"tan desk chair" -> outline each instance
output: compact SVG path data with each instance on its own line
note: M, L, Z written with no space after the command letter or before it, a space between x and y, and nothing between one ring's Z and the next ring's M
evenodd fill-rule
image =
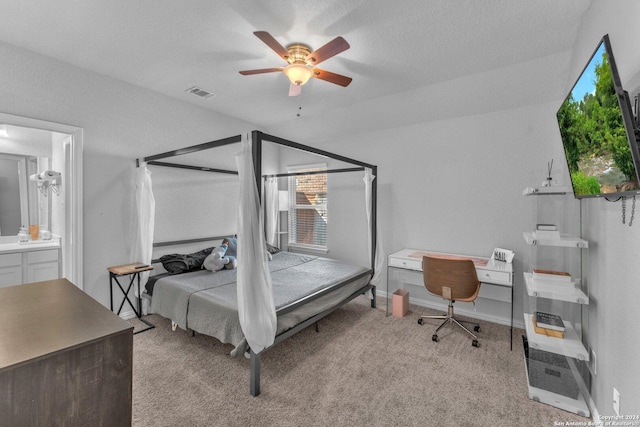
M480 284L473 261L469 259L432 256L424 256L422 264L424 284L428 292L449 300L448 311L447 315L433 316L422 316L417 322L422 325L424 318L439 319L445 319L432 336L433 341L438 341L438 331L448 323L456 324L473 337L472 345L477 348L478 344L477 336L465 327L454 316L453 304L455 301L474 302L478 295L480 288ZM475 323L474 331L478 332L481 328Z

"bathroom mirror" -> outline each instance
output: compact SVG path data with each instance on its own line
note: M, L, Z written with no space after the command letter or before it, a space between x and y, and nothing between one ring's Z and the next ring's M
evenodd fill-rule
M44 157L38 157L22 155L16 155L5 153L0 153L0 236L8 236L17 235L20 227L32 224L50 226L48 197L39 190L36 182L29 180L29 176L36 174L43 168L47 169L51 159Z
M39 190L37 182L29 179L30 176L51 168L52 144L52 133L48 131L3 125L8 134L0 139L0 236L16 236L21 226L38 225L45 225L50 228L50 219L51 205L44 193Z
M20 227L28 222L28 182L26 178L26 171L27 157L8 154L6 153L0 153L0 236L16 235Z

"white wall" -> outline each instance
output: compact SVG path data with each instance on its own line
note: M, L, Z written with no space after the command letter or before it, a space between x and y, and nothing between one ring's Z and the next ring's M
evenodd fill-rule
M586 201L586 237L594 243L589 250L589 271L588 275L590 292L588 344L597 353L597 373L593 378L591 392L598 412L603 415L614 415L612 406L614 386L620 393L620 414L640 415L640 342L637 329L640 319L638 304L640 300L640 264L637 259L640 252L640 223L635 220L632 227L628 225L631 200L627 201L627 225L621 223L621 202L613 203L598 199ZM602 36L608 32L623 87L630 92L636 92L640 84L640 3L636 0L594 0L584 19L575 48L575 52L571 65L571 85L580 72Z
M318 143L323 147L379 166L379 218L387 254L405 247L411 247L487 256L495 245L515 250L515 320L521 324L524 297L522 271L528 269L529 249L521 236L530 221L532 200L521 196L524 187L540 185L546 175L547 162L554 158L554 177L561 184L569 184L555 113L563 100L554 102L425 123L343 137ZM621 205L600 200L587 200L583 202L586 238L591 241L587 275L591 297L588 313L587 347L597 352L597 375L593 377L591 387L596 413L612 415L612 390L615 386L621 395L620 412L626 414L640 414L640 344L634 327L640 323L640 311L637 307L640 296L640 265L637 261L640 247L640 222L636 221L633 227L621 224ZM596 0L586 15L569 69L548 84L570 88L603 35L609 33L623 85L631 92L636 92L640 83L640 3L634 0L617 1ZM477 92L484 93L483 82L492 80L483 75L463 79L475 79L479 86ZM496 71L496 76L518 72L518 66ZM579 202L568 199L568 210L577 212Z
M230 236L237 233L237 225L239 194L239 181L237 175L230 175L160 167L156 166L148 166L152 174L154 196L156 204L156 210L154 238L156 242L161 242L217 236Z
M553 158L558 165L563 157L555 115L559 102L427 123L363 134L322 144L325 149L339 150L341 154L377 165L379 174L378 191L378 216L386 255L406 247L484 256L489 256L495 246L516 251L514 310L515 323L522 325L523 262L530 255L521 233L528 227L530 202L521 192L527 187L539 185L546 176L548 162ZM556 166L553 174L559 181L568 180L568 173ZM366 245L366 235L362 234L355 238ZM339 229L335 233L346 233L353 230ZM341 225L332 223L332 229ZM386 284L386 272L382 283Z
M84 290L105 305L109 306L109 279L106 267L131 262L132 223L134 216L134 175L136 158L234 135L253 129L253 125L228 117L91 72L9 45L0 43L0 82L0 112L82 127L84 131L84 275L83 280ZM190 200L194 207L198 205L197 194ZM185 88L194 83L185 81ZM222 102L216 98L212 102Z

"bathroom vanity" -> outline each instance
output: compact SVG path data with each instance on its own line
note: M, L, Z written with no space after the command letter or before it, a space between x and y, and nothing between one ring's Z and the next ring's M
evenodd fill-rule
M45 241L40 240L18 243L15 236L0 237L0 288L3 287L56 279L61 277L62 269L61 245L58 237Z

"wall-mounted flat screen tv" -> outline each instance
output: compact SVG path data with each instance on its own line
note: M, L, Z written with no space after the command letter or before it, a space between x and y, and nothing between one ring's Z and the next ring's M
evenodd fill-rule
M590 197L623 196L640 194L638 176L640 158L636 139L634 118L628 94L622 88L612 52L609 37L605 35L575 84L557 113L557 118L575 197L580 198Z

